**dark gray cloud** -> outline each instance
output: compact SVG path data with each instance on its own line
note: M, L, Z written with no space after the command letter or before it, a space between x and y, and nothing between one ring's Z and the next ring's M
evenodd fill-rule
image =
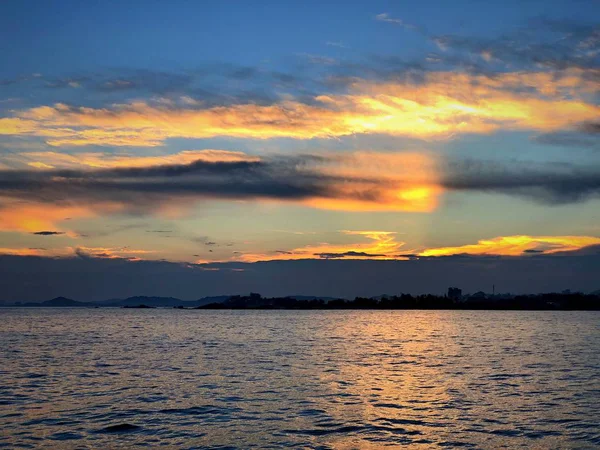
M401 187L402 180L391 182L373 175L355 176L334 175L320 172L314 162L335 162L336 156L299 155L268 157L258 161L216 162L199 161L189 164L94 170L46 170L0 171L0 197L57 204L83 204L109 202L124 204L130 213L147 213L169 202L199 200L205 198L236 199L256 199L265 198L295 201L311 198L347 199L377 202L392 188ZM600 194L600 165L579 166L561 163L530 163L516 161L505 163L471 160L449 160L440 165L442 186L451 191L485 192L500 193L524 197L546 204L555 204L579 202ZM360 182L361 190L347 190L347 184ZM209 240L203 237L202 244Z
M544 66L549 69L562 70L572 67L587 68L597 67L596 61L588 56L573 53L571 46L554 43L530 43L525 45L511 37L496 39L491 39L447 35L436 37L435 41L442 49L466 52L477 55L486 55L498 61L508 64L516 64L524 66Z
M198 161L192 164L155 166L147 168L125 168L101 170L0 171L0 194L10 197L53 203L75 202L79 203L111 201L128 205L132 211L142 212L158 207L162 203L176 199L184 200L207 198L241 199L266 198L297 200L318 196L335 198L340 195L336 190L336 184L344 180L343 178L323 175L303 168L306 162L320 158L316 156L276 158L267 161L215 162ZM378 180L365 180L377 187Z
M600 195L600 165L591 165L586 167L573 165L566 163L537 163L529 162L495 163L487 161L465 160L449 162L442 183L448 190L500 193L529 198L535 201L546 204L560 204L580 202Z
M529 21L525 26L516 28L512 33L492 38L458 35L448 35L432 36L431 39L445 51L464 52L474 55L481 55L485 54L495 60L513 66L538 68L543 67L554 70L562 70L570 68L596 69L600 67L600 29L597 24L587 24L565 20L551 20L543 18L538 18Z
M73 76L75 77L55 78L47 79L45 82L45 87L50 88L62 89L67 88L76 88L81 87L91 80L91 78L86 76Z
M600 122L586 122L580 125L580 130L583 132L590 134L600 134Z
M576 147L592 149L600 149L600 139L592 133L594 133L594 124L586 124L581 127L583 128L587 128L587 131L564 131L548 133L544 133L533 137L532 140L535 142L547 145L570 147Z
M435 35L422 28L414 29L438 48L417 59L408 59L392 55L373 54L361 56L352 60L338 60L336 64L317 74L321 83L328 88L338 88L343 89L360 77L378 80L408 80L414 84L425 79L427 73L441 71L459 71L492 77L503 73L507 70L547 70L554 72L572 68L587 69L581 76L589 80L600 80L600 27L593 23L582 23L565 20L553 20L539 18L530 20L523 24L515 24L513 31L503 35L492 37L485 37L470 35Z
M37 74L34 74L30 75L26 75L18 76L13 78L1 79L0 82L0 86L9 86L29 81L35 79L39 78Z
M260 68L240 66L229 64L206 64L202 68L177 72L172 72L142 69L117 69L60 76L23 76L10 79L0 80L0 87L27 83L29 89L41 88L58 90L75 88L87 91L85 95L86 106L95 105L112 104L116 101L126 101L131 98L140 98L157 96L174 100L184 97L202 103L202 107L219 106L243 103L270 104L278 100L274 90L285 88L298 92L304 91L303 87L311 84L307 78L280 71L268 71ZM60 92L56 101L64 102L64 92ZM192 103L187 103L186 107L192 107Z
M459 286L464 292L491 291L494 284L497 292L530 293L560 291L567 289L589 292L599 289L600 247L589 247L582 251L557 254L532 254L520 257L491 257L469 256L434 257L395 261L324 259L246 263L185 264L162 261L134 261L94 257L80 250L78 256L73 258L55 258L12 256L0 256L0 301L41 301L59 296L94 301L138 295L171 296L189 300L211 295L259 293L267 296L312 295L349 298L384 294L413 293L445 293L449 286Z
M90 84L90 88L103 92L120 92L132 90L139 91L144 91L161 95L173 93L183 93L191 87L194 80L193 74L187 73L181 73L165 72L146 70L136 70L134 71L125 71L118 76L105 78L103 77L96 77Z
M83 88L102 93L118 93L132 91L163 95L173 93L182 93L190 89L194 80L194 75L187 72L182 73L168 72L141 69L131 70L122 69L118 71L113 71L90 73L60 77L50 77L40 76L35 78L31 77L22 77L17 81L29 81L34 80L41 81L44 87L57 89L72 88Z
M528 20L528 25L535 30L544 30L558 34L582 43L581 47L590 48L594 47L600 43L600 27L597 22L593 23L585 23L566 18L560 19L552 19L544 16L533 18Z
M46 236L50 236L61 235L65 234L64 232L54 231L40 231L36 232L31 233L35 235Z

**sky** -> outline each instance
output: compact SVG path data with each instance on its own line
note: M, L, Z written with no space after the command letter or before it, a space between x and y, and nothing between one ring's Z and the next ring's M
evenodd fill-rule
M0 1L0 261L5 268L0 285L11 299L30 299L70 290L69 274L85 262L89 275L73 295L86 297L86 291L115 279L108 266L152 277L158 272L192 274L186 291L179 288L173 275L154 291L170 289L187 298L253 289L279 294L378 295L384 289L417 292L440 291L453 280L471 290L488 290L495 277L509 290L594 289L600 250L600 3L596 0L544 1L328 1L278 2L105 1L101 2ZM148 289L123 276L106 294L116 296ZM313 282L301 286L270 275L274 266Z

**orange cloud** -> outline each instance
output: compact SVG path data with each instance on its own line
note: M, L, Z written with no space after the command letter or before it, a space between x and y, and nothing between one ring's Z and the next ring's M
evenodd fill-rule
M186 102L181 104L136 102L114 105L110 108L69 107L63 104L38 107L18 112L12 117L0 119L0 134L43 137L51 146L75 146L96 145L152 147L162 145L167 138L205 138L217 136L262 139L281 137L303 139L335 137L365 133L377 133L425 138L446 138L459 133L489 133L501 129L533 130L548 131L570 127L580 122L594 120L600 115L600 108L587 99L597 90L597 83L587 79L582 69L571 69L559 73L531 72L515 72L489 77L449 72L428 73L421 82L377 83L360 79L351 85L347 94L318 96L309 104L286 98L273 105L242 104L201 109Z
M142 259L137 255L144 255L156 253L157 251L133 249L129 247L88 247L80 246L71 252L81 255L85 255L90 257L99 258L115 259L120 258L126 258L132 260L138 260Z
M394 255L405 243L396 241L395 232L383 231L344 231L340 232L346 235L361 236L369 240L366 242L358 242L354 244L336 244L322 243L293 249L285 252L279 251L268 253L246 253L238 255L231 260L250 262L273 260L295 260L304 259L327 258L366 259L397 259ZM208 261L203 260L198 262L204 263Z
M358 242L354 244L334 244L324 243L297 248L287 251L281 251L266 253L247 253L238 255L231 260L246 262L327 258L364 259L375 260L406 259L398 253L406 243L396 240L396 232L380 231L341 231L347 235L364 236L370 242ZM418 256L429 257L458 255L456 254L519 256L529 253L542 252L548 254L560 252L573 251L592 245L600 245L600 238L585 236L506 236L480 241L476 244L454 247L431 248L418 252ZM197 263L217 262L202 260ZM404 253L412 253L412 250L405 250Z
M49 251L43 248L0 248L0 255L25 256L53 256L52 251Z
M142 156L127 154L120 154L100 152L86 152L73 154L54 152L26 152L6 154L1 157L6 167L15 166L27 166L39 169L68 168L93 168L97 169L108 168L137 168L164 165L170 165L189 164L197 161L214 162L226 162L259 161L259 157L248 155L243 152L207 149L205 150L188 150L173 154L152 155Z
M0 255L33 256L58 257L61 258L79 256L85 256L95 258L105 258L109 259L124 258L131 260L140 260L139 255L143 255L157 253L153 251L133 249L128 247L62 247L58 248L0 248Z
M517 256L532 252L552 253L577 250L592 245L600 245L600 238L596 237L582 236L533 236L519 235L517 236L496 237L488 240L481 240L476 244L467 245L455 247L444 247L427 249L419 253L420 256L445 256L461 254L482 255L496 255Z

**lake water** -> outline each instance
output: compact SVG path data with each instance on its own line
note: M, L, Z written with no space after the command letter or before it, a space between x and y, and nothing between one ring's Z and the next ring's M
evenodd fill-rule
M119 448L164 446L174 448L378 448L411 444L416 448L446 447L505 448L600 448L600 312L416 311L238 311L0 308L0 445L9 448Z

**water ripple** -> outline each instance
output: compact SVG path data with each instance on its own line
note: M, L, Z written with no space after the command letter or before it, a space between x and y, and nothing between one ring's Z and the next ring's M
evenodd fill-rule
M93 309L1 309L0 348L0 448L121 448L140 447L195 448L378 448L401 445L453 448L600 448L600 313L584 312L416 311L201 311Z

